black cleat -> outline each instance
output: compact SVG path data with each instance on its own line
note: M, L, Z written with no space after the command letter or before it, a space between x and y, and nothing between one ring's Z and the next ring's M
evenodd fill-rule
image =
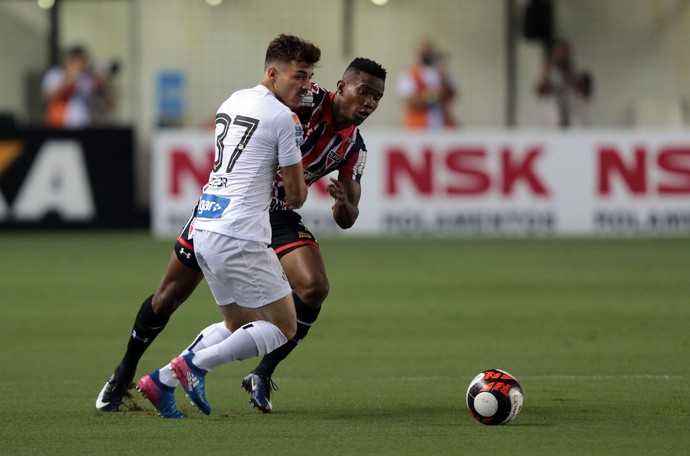
M270 377L250 373L242 380L242 388L250 394L250 402L263 413L268 413L272 411L271 394L271 390L278 390L277 386Z
M119 410L124 398L130 398L130 395L128 391L131 385L125 383L125 384L115 379L114 373L108 380L100 392L96 400L96 410L103 412L115 412Z

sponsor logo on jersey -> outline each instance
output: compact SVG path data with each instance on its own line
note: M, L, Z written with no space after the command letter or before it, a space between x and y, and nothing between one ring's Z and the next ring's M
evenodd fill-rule
M214 195L203 193L198 204L197 217L204 218L220 218L223 212L228 206L230 203L230 199Z
M319 92L319 88L318 84L312 83L309 91L303 98L300 105L302 106L311 107L314 102L314 94Z
M301 125L297 125L296 127L295 125L295 136L297 148L301 146L304 140L303 135L303 130Z
M292 113L292 118L295 125L295 136L297 148L301 146L304 140L303 135L303 129L300 121L298 116L294 113Z
M214 176L212 177L211 177L208 183L209 188L210 187L214 187L221 188L227 186L228 181L227 177L222 177Z

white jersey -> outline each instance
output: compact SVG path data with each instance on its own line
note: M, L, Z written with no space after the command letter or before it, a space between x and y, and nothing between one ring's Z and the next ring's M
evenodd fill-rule
M287 106L283 104L262 84L253 88L237 91L221 105L216 116L215 145L215 159L213 169L199 201L194 228L218 233L240 239L267 243L271 241L271 230L268 211L274 179L279 166L289 166L301 162L302 128L298 118Z

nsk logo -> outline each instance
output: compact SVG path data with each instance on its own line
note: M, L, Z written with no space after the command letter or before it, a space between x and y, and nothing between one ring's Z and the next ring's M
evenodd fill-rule
M394 147L376 152L373 157L382 156L382 175L369 178L382 180L385 192L389 197L401 194L403 187L422 196L443 195L454 197L468 197L494 193L511 195L519 188L536 197L547 198L553 193L547 178L559 178L546 174L538 167L548 153L542 146L532 146L520 151L507 146L500 149L497 154L490 154L488 146L470 147L457 146L448 148L425 148L421 151ZM604 196L619 192L631 195L690 195L690 145L681 144L669 146L653 147L636 146L630 150L621 145L603 145L594 148L595 188L583 188L582 191ZM200 159L190 151L176 149L171 152L170 194L176 196L183 191L182 182L191 178L194 188L198 189L206 183L213 163L213 150ZM327 196L328 179L322 179L311 185L316 194ZM376 168L368 166L364 173L370 175Z
M530 193L538 197L548 197L550 193L545 180L538 172L537 164L544 152L542 147L535 146L527 149L525 153L519 154L507 147L502 148L498 156L498 172L490 173L488 160L495 160L484 147L453 147L445 151L439 151L426 147L421 153L394 148L389 149L386 154L385 173L385 190L387 195L392 196L399 194L402 188L406 187L423 196L443 194L450 196L466 196L479 195L495 191L505 195L512 194L520 183Z
M539 164L548 152L539 146L532 146L520 153L508 147L502 147L497 154L490 154L487 147L455 147L445 150L426 148L420 152L391 148L386 153L384 167L385 191L388 196L399 195L404 188L421 195L443 195L451 197L475 196L493 192L511 196L519 186L534 197L547 198L552 194L546 178L559 178L540 171ZM617 192L636 196L667 195L690 195L690 145L683 144L656 148L636 146L629 150L624 147L600 146L594 148L595 188L581 188L585 192L593 192L599 196L608 196Z
M631 154L624 157L617 148L608 146L599 148L598 153L597 191L598 195L609 195L613 193L613 176L619 176L621 183L627 192L633 195L647 195L651 194L666 195L690 195L690 145L662 146L656 151L640 146L634 147Z
M207 183L208 179L213 167L214 157L214 149L212 144L204 154L200 156L191 149L180 148L176 148L170 151L170 167L171 171L168 191L171 195L176 197L184 193L185 186L183 182L191 180L192 188L196 191Z

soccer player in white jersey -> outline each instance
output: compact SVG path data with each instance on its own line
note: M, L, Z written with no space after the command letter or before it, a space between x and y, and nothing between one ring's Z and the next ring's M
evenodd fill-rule
M295 36L280 35L269 44L266 55L264 76L260 84L253 88L235 92L220 107L216 116L216 148L213 169L200 199L194 229L195 251L198 261L231 335L217 344L173 359L170 365L185 391L202 412L210 414L210 407L205 397L205 375L212 369L229 362L263 355L286 343L296 333L296 319L292 291L274 250L268 247L271 237L268 208L271 198L274 177L279 167L284 182L288 204L298 209L306 201L307 192L301 160L302 128L298 118L290 109L298 107L309 90L314 67L320 58L320 48Z
M386 71L381 65L369 59L357 57L346 68L333 93L312 83L312 91L296 111L305 134L301 149L306 184L310 185L333 172L338 172L338 179L331 182L328 189L334 199L333 220L343 229L350 228L357 221L361 179L367 150L358 126L376 110L384 92ZM272 372L305 337L316 321L329 290L329 282L317 239L302 222L298 212L288 207L282 191L282 177L276 176L273 199L269 210L272 233L271 247L277 254L292 288L297 320L297 331L293 339L270 353L243 379L242 386L250 395L250 402L265 414L271 411ZM139 361L148 347L164 329L171 315L187 299L204 278L194 254L193 223L197 208L182 230L175 244L165 272L155 292L144 301L136 315L124 356L97 397L96 406L98 411L111 412L138 406L130 401L129 388ZM136 386L163 417L172 418L182 416L175 406L174 389L178 383L167 366L141 378ZM215 344L231 334L221 321L202 330L187 350L199 350Z

